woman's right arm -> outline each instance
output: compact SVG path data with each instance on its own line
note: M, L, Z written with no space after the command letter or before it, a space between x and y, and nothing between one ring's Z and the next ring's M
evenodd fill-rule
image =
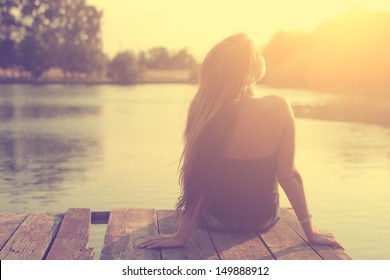
M175 234L158 234L147 238L141 241L137 246L139 248L152 249L181 247L185 245L190 236L195 223L200 213L193 212L191 213L185 213L182 218L178 229Z
M277 175L278 181L285 192L299 220L309 242L331 245L342 247L339 242L335 239L334 235L330 233L319 233L313 226L308 208L304 190L303 182L301 177L295 166L295 119L291 107L287 101L283 99L280 112L285 112L285 125L282 140L280 145L279 152Z
M202 194L199 200L192 211L186 211L183 215L180 222L177 232L174 234L160 234L148 237L140 242L137 246L139 248L151 249L164 248L169 248L180 247L185 246L185 244L190 237L195 224L199 217L202 209L203 203L203 196Z

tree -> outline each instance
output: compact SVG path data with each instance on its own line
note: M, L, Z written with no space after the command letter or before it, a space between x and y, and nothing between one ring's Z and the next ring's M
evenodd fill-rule
M32 77L36 79L40 78L44 72L50 68L50 62L48 58L48 53L49 51L43 41L31 36L29 36L24 38L20 45L20 66L25 70L31 73Z
M148 62L146 57L146 53L143 51L142 51L138 53L138 65L141 71L143 71L147 69L148 67Z
M57 56L56 51L59 47L53 44L53 35L47 15L52 8L50 0L40 0L34 1L20 0L18 8L19 11L18 16L21 27L18 34L19 58L20 56L19 66L24 70L30 72L33 78L38 79L42 76L43 73L54 65L53 58Z
M188 51L187 49L182 49L177 52L173 53L169 52L166 47L156 47L148 50L146 54L142 52L139 57L144 61L139 63L145 64L148 69L191 69L196 66L196 62L192 55Z
M104 62L101 44L100 31L100 21L103 14L92 6L87 5L85 0L69 0L63 1L41 0L0 0L0 67L9 68L18 65L23 69L30 72L34 78L38 78L48 69L52 67L59 67L65 72L90 74L100 71L105 65L97 65Z
M66 16L64 21L59 27L60 33L60 46L61 52L59 56L59 61L58 66L65 72L90 74L105 66L97 63L105 63L102 59L103 55L101 48L100 27L100 21L102 16L102 12L98 11L94 6L86 6L84 0L72 0L69 4L64 7Z
M17 45L18 35L20 31L22 25L19 20L18 15L18 10L21 2L14 0L12 1L8 0L0 0L0 64L0 68L7 69L14 68L18 64Z
M154 47L156 48L149 49L147 53L147 65L149 69L166 69L171 67L169 67L170 61L170 55L168 50L164 47Z
M138 81L140 74L140 70L135 56L133 52L128 51L124 51L117 54L109 64L108 69L108 74L110 78L117 82L125 84L130 84Z
M196 62L194 58L191 54L189 54L187 49L181 49L170 58L171 62L170 64L172 69L194 69L196 65Z
M16 45L14 41L9 38L2 40L0 40L0 68L4 69L13 68L17 63L17 54Z

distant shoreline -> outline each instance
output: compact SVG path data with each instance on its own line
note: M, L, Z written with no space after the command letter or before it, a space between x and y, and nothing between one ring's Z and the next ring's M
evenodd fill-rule
M143 84L191 84L187 81L142 81L134 83L120 83L112 81L79 81L47 80L39 81L29 80L0 80L0 85L13 84L18 85L16 84L31 85L92 85L90 86L97 85L106 85L129 86L133 86Z
M153 70L151 71L147 71L139 81L132 83L122 83L107 79L75 79L71 80L50 78L46 78L39 80L20 78L0 78L0 85L5 84L20 84L43 85L48 85L52 84L57 85L106 85L129 86L147 84L196 84L191 77L191 71L187 70ZM281 86L264 83L259 83L258 85L271 88L283 88L281 89L289 88L297 90L304 90L349 97L365 95L375 97L390 97L390 88L366 88L360 89L352 88L321 88L291 87Z
M142 74L140 79L134 83L118 82L105 77L97 78L80 78L68 79L58 75L58 73L48 73L46 77L36 80L30 78L26 78L0 77L0 84L21 84L44 85L54 84L75 85L119 85L127 86L141 84L151 84L162 83L166 84L179 83L191 83L191 79L193 71L185 69L173 70L167 70L147 70Z
M292 105L294 113L297 118L315 119L320 120L339 121L360 123L373 124L390 127L390 95L388 90L368 89L355 91L351 89L347 90L334 90L302 89L292 88L298 90L308 90L319 93L332 94L341 97L337 101L323 104L305 105ZM34 81L26 79L0 79L0 85L11 84L40 85L54 85L75 86L79 85L90 86L106 85L125 86L133 86L145 84L189 84L188 79L184 79L185 75L181 75L181 79L169 72L164 71L166 75L171 74L170 78L162 77L158 71L156 71L143 80L133 84L123 84L108 80L103 81L95 80L74 80L70 81L58 80L53 79L49 80ZM273 88L279 88L265 84L260 85Z

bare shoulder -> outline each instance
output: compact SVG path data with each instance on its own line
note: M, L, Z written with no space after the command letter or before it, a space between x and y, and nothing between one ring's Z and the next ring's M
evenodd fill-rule
M292 114L291 106L290 105L286 98L276 95L269 95L261 97L256 97L247 98L245 102L243 107L242 114L246 120L250 119L255 122L259 125L261 123L265 124L272 123L272 125L285 127L284 126L287 120L291 118Z
M285 106L289 104L289 103L286 98L283 97L278 95L266 95L268 96L264 96L258 99L260 101L269 104L273 106Z
M281 115L290 114L288 113L292 110L290 104L287 99L281 96L275 95L268 95L257 99L260 107L264 107L268 108L270 113L274 113L280 116Z

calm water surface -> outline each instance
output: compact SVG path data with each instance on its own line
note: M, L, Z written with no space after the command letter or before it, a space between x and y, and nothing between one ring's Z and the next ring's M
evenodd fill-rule
M195 91L194 85L143 85L124 87L106 85L98 86L50 86L0 85L0 212L63 211L71 207L86 207L96 211L122 207L141 208L173 209L179 193L177 178L177 167L182 145L181 137L188 103ZM356 259L390 259L390 128L375 125L306 119L297 119L297 165L304 179L308 201L316 227L335 233L352 257ZM286 96L293 105L310 105L336 101L337 96L305 91L257 87L257 95L276 94ZM92 247L99 251L104 230L103 226L93 226ZM281 195L281 206L289 206L286 197Z

